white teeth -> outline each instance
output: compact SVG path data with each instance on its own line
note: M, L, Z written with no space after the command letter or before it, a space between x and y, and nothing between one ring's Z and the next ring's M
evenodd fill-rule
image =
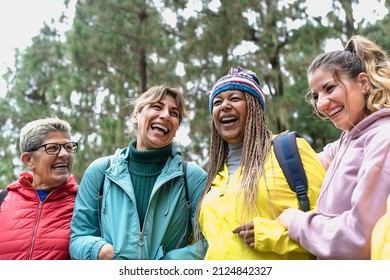
M160 124L154 124L153 123L152 128L157 128L162 129L166 134L168 132L168 128Z
M234 120L237 118L233 117L225 117L221 119L222 122L231 121L229 120Z
M330 117L339 112L343 109L342 107L338 107L334 109L329 112L328 113L329 118Z
M52 167L57 168L66 168L67 166L67 164L65 163L58 163L60 164L56 164Z

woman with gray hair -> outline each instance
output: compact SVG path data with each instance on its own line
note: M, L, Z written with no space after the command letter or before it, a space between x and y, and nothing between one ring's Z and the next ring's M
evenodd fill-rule
M78 187L74 177L71 173L74 153L78 151L78 143L71 140L71 127L66 121L55 118L46 118L30 122L21 129L20 140L21 160L30 171L20 173L18 180L10 184L5 191L0 192L3 201L0 206L0 259L19 260L45 260L55 259L59 260L70 259L69 253L70 225L74 203Z
M172 143L183 117L186 115L183 94L177 89L158 84L140 95L134 102L134 109L131 115L131 125L136 137L126 148L118 150L113 156L100 158L91 163L83 176L75 205L75 210L71 225L71 233L70 252L72 259L200 259L204 258L197 246L189 241L193 228L196 205L203 191L207 172L191 161L184 169L180 149ZM99 200L98 192L103 196Z

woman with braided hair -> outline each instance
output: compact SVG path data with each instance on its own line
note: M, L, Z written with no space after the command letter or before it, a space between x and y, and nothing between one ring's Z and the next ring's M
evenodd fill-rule
M313 60L308 70L308 80L310 91L307 96L316 113L330 120L339 129L343 131L339 139L333 143L327 145L319 156L322 163L327 171L317 203L317 210L307 214L296 209L286 209L278 219L287 228L290 237L320 259L370 259L372 230L376 222L386 212L386 199L390 192L390 61L387 55L378 45L364 37L356 35L350 38L344 50L323 53Z
M291 190L274 154L272 142L273 136L267 127L265 116L265 98L258 78L254 72L239 67L231 69L229 73L218 80L211 91L209 107L212 118L212 125L210 149L206 187L197 210L198 222L195 239L206 238L208 245L205 259L310 259L314 257L289 238L286 230L278 222L276 218L287 207L298 207L298 201L295 193ZM297 142L308 183L308 194L311 208L315 205L323 177L325 172L315 153L303 138L298 138Z

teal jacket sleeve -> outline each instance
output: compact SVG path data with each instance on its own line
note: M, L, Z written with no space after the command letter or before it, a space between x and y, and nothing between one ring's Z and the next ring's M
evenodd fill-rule
M83 260L98 260L98 254L102 246L108 242L100 237L100 229L98 217L98 196L99 188L104 177L104 173L108 158L101 158L94 161L87 169L83 175L75 202L75 206L70 228L71 229L70 244L69 252L72 259Z

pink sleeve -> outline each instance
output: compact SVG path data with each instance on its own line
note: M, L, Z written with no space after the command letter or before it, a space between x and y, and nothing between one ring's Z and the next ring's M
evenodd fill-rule
M336 152L338 149L340 140L338 140L336 141L328 144L324 147L322 152L318 153L318 155L319 159L323 166L325 170L327 170L331 162L335 156Z

